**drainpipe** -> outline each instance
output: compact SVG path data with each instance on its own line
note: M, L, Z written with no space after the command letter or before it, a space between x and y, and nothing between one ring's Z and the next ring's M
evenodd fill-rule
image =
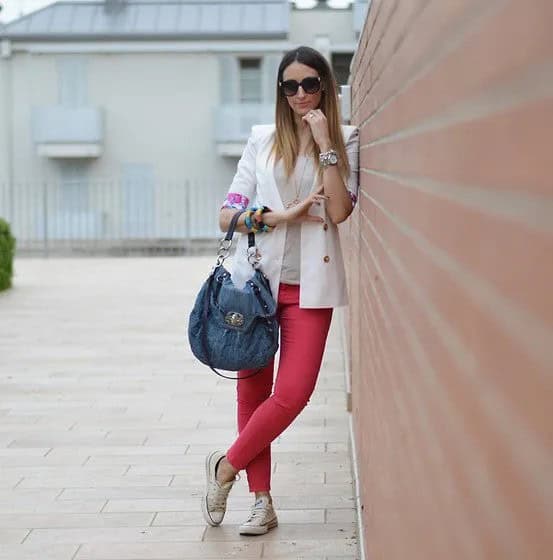
M5 133L7 152L6 178L8 182L9 196L9 201L8 206L10 215L5 217L11 222L13 222L14 216L14 161L13 138L13 103L12 80L12 47L10 39L3 39L0 44L0 58L6 62L5 67L5 79L3 80L4 86L4 97L5 101L3 109L6 124L5 129Z

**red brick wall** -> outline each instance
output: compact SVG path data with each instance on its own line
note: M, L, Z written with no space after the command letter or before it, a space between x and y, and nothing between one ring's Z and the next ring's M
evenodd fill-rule
M358 206L344 229L351 301L349 319L354 424L360 473L366 557L371 560L530 560L553 557L553 1L549 0L373 0L353 66L353 121L361 130L361 188Z

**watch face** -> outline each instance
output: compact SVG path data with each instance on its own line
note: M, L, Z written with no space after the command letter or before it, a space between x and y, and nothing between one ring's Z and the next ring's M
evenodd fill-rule
M333 153L334 154L330 154L329 159L329 161L331 165L335 165L338 161L337 155Z

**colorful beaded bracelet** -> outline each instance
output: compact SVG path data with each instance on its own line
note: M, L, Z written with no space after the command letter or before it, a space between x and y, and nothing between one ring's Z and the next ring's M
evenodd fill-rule
M245 219L244 223L247 228L254 233L264 232L268 232L272 230L274 226L269 226L263 222L262 217L263 213L271 210L265 206L259 207L253 207L247 210Z

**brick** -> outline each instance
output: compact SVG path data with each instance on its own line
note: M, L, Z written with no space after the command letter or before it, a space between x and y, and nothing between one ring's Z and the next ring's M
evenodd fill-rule
M552 100L551 62L553 50L548 23L553 16L551 3L542 0L529 6L519 2L431 2L373 3L354 63L353 121L361 124L361 197L345 234L351 303L347 323L352 372L353 423L357 438L365 540L373 558L496 558L541 557L552 547L546 522L551 502L543 492L551 466L547 451L551 382L550 324L553 313L548 296L551 279L551 197L550 160ZM342 470L326 472L325 481L342 481ZM427 526L441 527L421 543L420 539Z
M454 123L437 130L428 131L390 143L373 145L361 154L361 167L416 177L424 177L443 182L493 188L499 190L547 196L550 191L550 184L545 171L549 155L547 148L550 140L553 101L549 99L519 106L495 115L469 122Z
M446 55L440 57L435 66L428 69L388 102L398 84L403 85L414 73L413 58L427 42L406 44L407 53L396 60L392 59L388 73L389 79L376 84L371 94L378 107L387 103L384 109L370 121L371 136L376 138L418 123L492 87L512 80L518 75L526 73L531 66L550 60L553 53L547 26L548 17L539 10L526 9L520 3L510 2L503 9L484 20L477 20L477 25ZM454 3L433 3L432 10L437 11L452 10ZM425 35L425 42L429 41L432 35ZM359 119L363 120L369 115L361 114ZM502 57L492 55L501 51ZM526 45L524 49L517 48L522 44ZM432 33L444 32L437 29Z
M373 201L390 211L403 223L434 244L437 249L445 252L473 274L492 285L495 290L545 323L553 322L553 302L545 301L540 296L553 281L553 268L546 256L553 253L553 239L548 233L532 226L532 208L537 216L540 199L521 195L510 201L508 193L503 196L488 189L472 189L439 184L421 182L410 183L409 179L372 176L370 197ZM542 261L544 265L540 275L534 274L534 264ZM465 234L460 239L459 230L463 227L467 228ZM513 270L512 263L515 258L520 266ZM521 208L525 202L529 206L526 213ZM478 252L473 251L475 246L479 247Z
M465 345L465 353L470 351L490 389L496 382L500 387L497 394L519 410L519 401L533 404L522 409L528 423L527 430L540 433L543 438L547 437L547 420L550 399L553 394L553 387L538 364L547 360L549 355L547 348L537 344L535 348L526 346L521 335L509 337L509 332L518 333L525 328L532 328L532 323L519 322L525 318L507 317L501 309L494 313L489 304L483 309L483 302L475 301L468 289L467 283L452 277L452 272L439 265L416 244L400 233L395 226L384 218L381 222L381 231L391 245L395 247L394 254L412 276L408 286L415 282L420 286L423 300L409 308L418 322L422 310L432 304L444 322L451 323L451 328ZM388 286L402 301L411 303L413 297L406 288L405 279L399 277L396 269L390 261L385 250L381 249L369 231L370 240L382 255L380 262L387 274L384 280ZM525 369L529 383L520 383L520 368ZM509 331L505 329L507 322L519 320ZM432 286L421 280L428 277L429 271L433 280ZM458 308L452 307L452 301L457 302ZM516 251L510 251L511 258L516 255ZM464 224L473 224L467 219ZM539 386L540 392L534 389Z

